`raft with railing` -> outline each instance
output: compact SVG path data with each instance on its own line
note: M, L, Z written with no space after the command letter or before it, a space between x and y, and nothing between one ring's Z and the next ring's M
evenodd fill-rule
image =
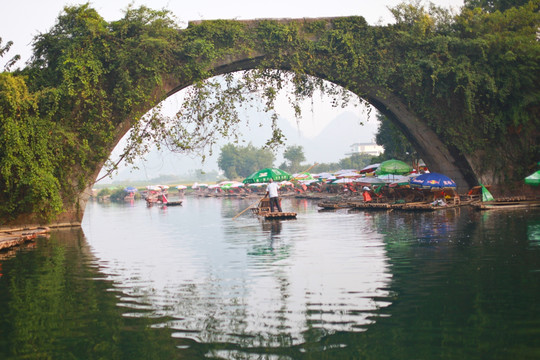
M455 208L465 205L464 203L459 202L455 202L449 203L441 201L442 202L396 202L392 203L388 202L374 202L352 203L348 203L354 206L350 208L355 209L382 210L392 210L415 211L434 211Z
M540 199L520 198L515 197L513 198L499 198L492 201L479 201L471 203L474 208L478 210L492 210L515 209L523 209L540 207Z
M277 211L271 212L270 201L268 198L262 198L259 202L257 207L251 209L254 214L260 217L267 219L293 219L297 217L297 213L293 212L281 212ZM281 202L281 199L278 200Z

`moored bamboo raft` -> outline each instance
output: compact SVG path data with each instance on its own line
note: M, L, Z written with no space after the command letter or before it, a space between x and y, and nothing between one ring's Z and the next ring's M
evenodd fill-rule
M415 203L393 204L391 208L397 210L410 211L430 211L443 210L458 207L462 205L460 204L433 205L432 203L417 202L419 203Z
M358 209L364 209L383 210L387 210L391 209L392 204L388 203L363 202L361 203L354 203L353 207L351 208Z
M0 250L6 249L21 245L27 242L34 241L36 238L46 236L51 230L47 227L38 227L38 228L18 230L16 231L4 231L0 232Z
M354 205L350 203L342 202L320 202L322 203L318 203L317 206L324 209L336 209L349 208L354 207Z
M402 203L377 203L366 202L362 203L355 203L353 207L355 209L361 209L384 210L392 210L415 211L430 211L443 210L447 209L454 208L464 205L465 204L457 204L435 205L431 203L422 202Z
M540 199L530 200L514 200L510 199L504 200L498 199L494 201L482 202L481 201L472 203L471 204L475 209L480 210L486 210L509 209L523 209L536 207L540 207Z
M170 201L166 203L161 204L164 206L178 206L182 205L183 200L182 202L181 200L178 201Z

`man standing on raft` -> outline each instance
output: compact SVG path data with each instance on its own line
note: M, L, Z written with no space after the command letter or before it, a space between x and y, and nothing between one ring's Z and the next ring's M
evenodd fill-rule
M266 194L269 198L271 212L274 212L274 207L275 205L279 212L283 212L282 211L279 200L278 189L278 184L273 182L273 179L270 179L266 190L267 190Z

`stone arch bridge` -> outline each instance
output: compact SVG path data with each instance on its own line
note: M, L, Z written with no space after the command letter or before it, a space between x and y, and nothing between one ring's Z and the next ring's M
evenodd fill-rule
M304 74L325 80L343 87L365 100L394 122L412 144L430 169L448 175L456 181L460 190L464 191L480 182L494 184L502 181L494 167L486 166L483 157L486 149L464 152L444 136L437 124L444 123L449 127L453 126L453 117L460 116L460 112L454 112L462 103L458 95L455 102L447 102L448 113L440 112L425 113L415 101L426 102L426 93L432 93L434 98L440 97L436 84L427 90L423 88L424 80L420 80L416 86L411 86L406 80L412 75L398 68L400 60L409 51L393 44L386 44L397 29L368 26L362 17L344 18L264 20L242 21L214 21L192 22L182 33L182 42L199 45L198 50L178 56L177 70L198 63L196 70L162 72L160 84L151 89L152 97L136 110L139 114L150 110L160 101L200 80L237 71L256 69L274 69ZM64 201L65 211L56 218L58 222L76 222L81 221L91 189L106 159L100 159L91 170L77 200ZM109 154L138 119L126 118L116 120L114 139L109 145ZM209 46L212 50L212 56L204 57L204 48Z

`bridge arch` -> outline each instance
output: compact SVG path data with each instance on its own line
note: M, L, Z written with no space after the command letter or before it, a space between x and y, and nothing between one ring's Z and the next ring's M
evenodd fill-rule
M396 124L406 137L413 145L428 167L434 171L446 174L456 181L459 190L464 191L475 185L477 180L473 175L472 171L466 160L462 158L445 145L436 133L431 129L395 95L381 87L369 86L358 84L353 88L349 87L349 90L359 97L365 100ZM265 55L259 54L255 57L241 57L220 59L209 72L213 77L241 71L259 70L265 59ZM195 84L188 82L172 78L169 78L159 90L167 98ZM119 142L131 128L128 121L121 127L123 131L118 133L114 145ZM329 81L329 75L318 73L306 74ZM348 85L334 80L335 85L344 87ZM290 68L282 67L281 71L290 71Z
M532 74L539 74L532 49L537 46L536 27L528 26L537 20L529 6L521 11L532 16L520 26L519 40L526 39L532 44L517 55L490 37L490 19L485 20L486 27L476 30L479 41L468 41L469 34L455 28L440 31L429 22L418 23L413 19L391 26L369 26L362 17L239 21L216 20L191 23L187 29L177 29L159 15L147 17L148 8L133 12L122 21L108 24L86 6L71 8L55 30L42 37L37 47L38 57L28 73L33 92L51 88L31 103L37 107L43 103L43 124L61 123L61 133L48 136L43 132L44 143L50 144L57 138L70 140L66 149L46 173L61 185L35 199L23 196L10 196L13 204L25 202L28 206L16 214L21 219L45 219L37 213L45 207L48 217L61 222L81 220L93 184L106 160L121 139L139 121L140 116L174 93L204 79L237 71L255 69L274 69L313 76L340 86L370 103L398 126L430 168L451 176L462 190L478 183L501 184L518 180L537 156L537 100L523 95L538 92ZM499 80L503 86L512 84L503 95L492 83ZM522 87L517 87L510 80L517 76L527 80ZM521 67L507 66L517 59L523 62ZM487 59L485 49L491 46L492 57ZM68 21L72 18L90 19L86 22ZM36 175L32 168L20 174ZM54 199L54 207L46 207L49 199ZM148 24L149 18L158 20ZM463 58L466 66L460 67Z

